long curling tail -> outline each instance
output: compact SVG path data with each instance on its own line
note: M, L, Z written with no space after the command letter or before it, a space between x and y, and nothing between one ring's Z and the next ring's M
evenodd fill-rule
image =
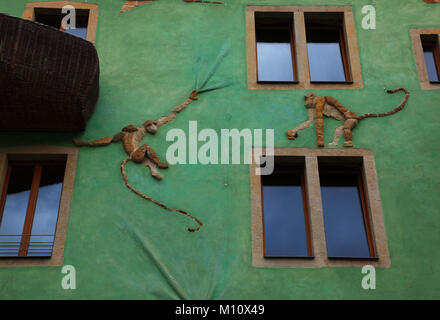
M377 114L373 113L369 113L359 116L358 120L361 120L368 117L383 117L391 115L395 113L396 113L404 108L409 98L409 92L404 88L403 87L393 90L387 90L387 93L393 94L399 91L403 91L405 92L405 96L404 100L399 106L392 110L385 113L379 113Z
M177 212L185 215L195 221L198 225L198 227L194 229L195 228L188 228L187 230L190 232L195 232L199 231L203 224L201 221L194 217L186 211L169 207L158 201L139 191L129 184L127 176L125 170L125 166L127 162L132 161L130 160L132 159L128 158L124 160L123 160L121 164L121 173L123 177L125 185L136 194L145 199L152 202L157 205L169 211Z

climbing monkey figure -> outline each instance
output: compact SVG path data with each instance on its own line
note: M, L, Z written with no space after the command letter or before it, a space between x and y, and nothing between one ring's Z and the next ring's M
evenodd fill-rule
M397 107L389 112L376 114L368 113L360 116L349 110L341 104L334 97L328 96L319 96L312 92L307 94L305 97L305 106L308 111L308 120L302 123L294 129L287 131L288 139L295 140L298 136L298 131L302 130L312 125L312 124L315 119L315 123L317 138L317 145L320 147L324 147L324 142L323 127L324 123L323 116L330 117L339 121L344 121L343 125L336 128L333 140L328 146L337 146L340 136L344 134L345 141L343 144L344 147L353 147L352 134L352 129L355 128L360 120L370 117L383 117L391 115L403 109L405 106L409 98L409 92L404 88L400 88L395 90L387 90L387 93L395 93L399 91L405 91L405 96L404 101Z
M168 164L160 161L155 151L147 144L141 144L143 139L149 134L154 135L160 127L172 121L178 113L182 111L190 104L198 99L198 95L204 93L223 88L229 85L230 81L224 81L210 84L210 80L214 75L217 69L226 55L229 49L229 42L225 42L221 48L214 62L207 70L203 70L203 56L199 61L194 89L186 100L182 103L175 107L169 115L160 117L156 120L147 120L143 124L138 126L131 124L121 129L121 131L112 136L105 137L100 139L88 142L74 139L74 144L78 146L84 146L95 147L106 146L112 143L122 142L124 149L128 156L121 164L120 169L126 187L144 199L150 201L166 210L183 214L190 218L198 224L196 228L188 228L187 230L194 233L200 229L203 223L189 213L183 210L169 207L134 188L129 182L125 170L125 165L130 161L149 168L151 176L160 181L163 177L159 170L168 168Z
M162 174L157 169L164 169L168 168L168 164L164 162L160 162L156 153L147 143L139 146L147 133L154 135L160 127L172 121L176 116L180 112L194 100L198 100L197 96L198 92L194 90L186 100L181 104L174 108L170 115L161 117L156 120L148 120L139 126L131 125L126 126L119 132L112 136L105 137L100 139L88 142L74 139L73 141L76 146L82 146L95 147L106 146L112 143L122 142L125 151L129 157L121 162L121 172L126 186L135 193L145 199L150 201L167 210L182 213L198 223L197 229L191 228L187 229L191 232L198 231L203 223L191 215L186 211L169 207L135 189L128 181L125 171L125 164L130 161L137 163L149 168L151 176L158 180L163 178Z

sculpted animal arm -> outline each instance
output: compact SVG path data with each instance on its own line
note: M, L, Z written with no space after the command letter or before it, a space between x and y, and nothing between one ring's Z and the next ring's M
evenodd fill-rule
M316 119L315 123L317 136L317 144L320 148L324 146L323 126L323 118L324 116L333 118L339 121L344 121L343 125L336 128L332 142L327 145L332 146L337 146L340 136L344 133L345 141L343 145L345 147L353 147L352 137L352 129L354 129L360 120L370 117L383 117L391 115L403 109L405 106L409 98L409 92L404 88L399 88L394 90L387 90L387 93L395 93L401 91L405 92L405 97L402 103L397 107L388 112L375 114L376 113L369 113L359 116L355 113L349 110L333 97L329 96L317 96L314 92L310 93L305 96L305 106L308 110L309 116L309 120L300 124L297 128L287 131L288 139L295 140L298 136L297 132L306 128L312 124L314 118Z
M197 228L188 228L188 231L193 232L198 231L202 225L202 222L191 215L186 211L169 207L145 194L135 189L128 181L125 170L125 165L130 161L149 168L152 176L157 180L161 180L162 176L157 169L167 168L168 164L160 162L156 153L148 144L140 145L147 133L154 135L160 127L172 121L178 113L183 111L189 104L198 99L197 94L216 90L228 86L230 82L224 81L208 85L211 78L212 78L221 62L227 54L229 46L227 41L221 48L214 62L207 72L201 73L201 62L198 68L194 90L184 102L175 107L168 116L163 116L155 120L147 120L141 126L130 125L126 126L118 133L111 137L107 137L90 142L86 142L79 140L73 140L77 146L104 146L114 142L122 141L123 146L125 151L129 157L121 162L121 171L126 187L139 196L167 210L183 214L190 218L198 224Z
M298 133L297 132L307 128L313 124L313 121L315 117L315 113L314 109L308 109L308 120L302 123L295 128L287 131L288 139L293 140L297 138L298 137Z
M149 168L151 176L160 181L163 177L158 169L168 169L168 163L160 162L156 153L153 148L146 144L140 145L147 133L154 135L160 127L172 121L178 113L185 109L190 103L198 99L197 95L198 91L193 91L185 101L174 108L169 116L161 117L156 120L147 120L140 126L130 125L126 126L119 132L113 136L106 137L96 140L88 142L74 139L73 143L78 146L98 147L108 145L113 142L118 142L122 141L124 150L130 156L121 163L121 172L126 186L135 193L145 199L150 201L159 206L167 210L184 214L198 223L198 228L187 228L191 233L199 230L203 223L191 215L186 211L169 207L139 191L129 184L125 171L125 164L130 161Z
M119 142L123 139L124 133L125 132L120 132L113 136L111 136L105 137L100 139L88 142L86 142L81 140L73 139L73 143L77 146L84 146L95 147L104 146L108 145L113 142Z

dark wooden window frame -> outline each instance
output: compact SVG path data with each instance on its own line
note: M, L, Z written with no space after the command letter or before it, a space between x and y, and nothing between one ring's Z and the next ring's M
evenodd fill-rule
M18 257L27 257L30 241L34 217L42 173L43 166L66 164L61 158L59 161L9 161L6 176L3 183L3 188L0 199L0 225L1 225L4 208L6 201L8 187L9 185L12 167L16 165L33 165L34 169L26 213L22 233L14 236L21 236L19 251ZM50 258L50 256L45 256L45 258ZM57 221L58 217L59 212L57 212Z
M299 173L301 181L301 187L303 203L304 211L305 231L306 235L307 249L308 256L288 257L267 257L266 252L266 238L264 230L265 230L264 221L264 204L262 192L263 192L263 188L261 188L261 201L262 215L263 235L264 257L267 259L275 259L280 258L293 259L298 258L302 259L307 258L313 258L313 251L311 239L310 221L308 205L307 200L307 193L305 181L304 170L299 168L297 169L285 169L277 170L277 173L289 172L290 173Z
M421 39L424 52L428 50L425 50L425 47L429 47L433 53L435 66L438 80L437 81L433 81L429 80L430 82L431 83L440 84L440 63L439 42L439 37L437 36L435 40L431 40ZM421 37L423 36L422 34ZM425 63L426 65L426 60Z
M415 64L417 68L420 85L422 90L440 90L440 82L431 82L429 78L425 59L422 40L422 36L429 35L434 36L436 35L440 42L440 28L419 28L417 29L410 29L410 35L411 37L415 60ZM438 67L437 72L440 78L440 68ZM440 65L440 60L437 65L438 66Z
M26 242L31 233L24 230L24 236L23 246L20 246L21 256L17 257L0 257L0 267L27 266L61 266L63 261L64 248L70 211L70 207L72 196L76 170L76 166L78 154L78 149L74 148L53 146L32 146L30 147L15 147L0 149L0 194L1 200L0 207L2 215L7 189L6 182L10 179L11 165L15 163L26 164L33 164L38 163L42 165L65 163L65 171L56 227L56 230L52 252L52 256L48 257L29 256L25 256L23 252L27 251ZM35 193L38 188L38 176L42 174L34 169L34 177L31 192ZM36 195L30 195L28 206L28 211L35 207ZM32 217L26 213L27 218L25 224L29 230L32 225Z
M93 4L80 2L70 1L49 1L47 2L30 2L26 4L23 15L23 19L35 21L35 8L56 9L60 9L67 5L70 5L77 9L89 10L89 17L87 27L87 34L86 39L91 42L95 44L97 26L98 10L98 4Z
M365 258L352 258L355 259L371 259L376 260L377 258L374 239L371 226L371 220L365 188L364 180L362 176L362 169L356 170L351 169L337 170L330 169L325 167L334 166L338 166L338 163L328 164L318 166L319 173L328 174L328 173L333 174L335 173L345 175L356 175L359 194L361 203L363 218L364 225L369 249L370 256ZM338 259L338 257L329 257L329 259ZM350 259L350 257L344 257L344 259Z
M258 26L258 29L264 29L268 30L272 29L277 30L289 30L292 62L293 74L294 78L293 81L262 81L258 80L258 61L256 65L257 77L257 83L263 84L268 83L281 83L294 84L298 83L298 73L296 53L295 44L295 37L293 29L294 27L293 23L289 26L277 26L273 27L267 26ZM255 41L255 51L257 55L257 41ZM257 29L257 25L255 28Z
M312 26L307 28L319 30L319 29L328 30L337 30L339 33L339 44L341 52L341 56L343 64L345 79L345 81L316 81L310 80L310 83L317 84L330 84L334 83L349 84L353 84L350 64L350 60L348 56L347 47L347 42L346 37L343 26L339 26L331 27L330 26L322 27Z

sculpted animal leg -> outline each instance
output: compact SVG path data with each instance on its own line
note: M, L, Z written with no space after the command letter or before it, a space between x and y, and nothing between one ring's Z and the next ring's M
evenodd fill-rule
M352 129L357 125L358 121L359 120L353 119L347 119L344 123L344 135L345 141L343 144L344 147L353 147L352 136Z
M150 146L147 146L146 150L146 154L151 161L156 164L159 168L164 169L168 168L168 164L166 163L162 163L160 162L156 153Z
M83 141L81 140L73 139L73 143L77 146L84 146L95 147L104 146L108 145L113 142L118 142L122 140L123 134L124 133L120 132L119 133L113 136L106 137L96 140L88 142Z
M323 112L325 104L325 99L324 97L320 97L318 101L316 103L316 119L315 123L316 129L317 139L317 143L318 147L324 147L324 142L323 127L324 123L323 116Z
M344 130L344 126L343 125L336 128L334 134L334 138L332 142L327 145L333 147L338 146L338 144L340 137L342 134Z
M142 161L142 165L149 168L151 176L157 180L162 180L163 176L158 170L158 168L156 164L149 159L147 158L146 158Z
M293 140L297 138L298 136L298 131L305 129L313 124L313 122L315 115L314 109L308 109L308 115L309 119L306 121L302 123L294 129L290 130L287 131L288 139Z

